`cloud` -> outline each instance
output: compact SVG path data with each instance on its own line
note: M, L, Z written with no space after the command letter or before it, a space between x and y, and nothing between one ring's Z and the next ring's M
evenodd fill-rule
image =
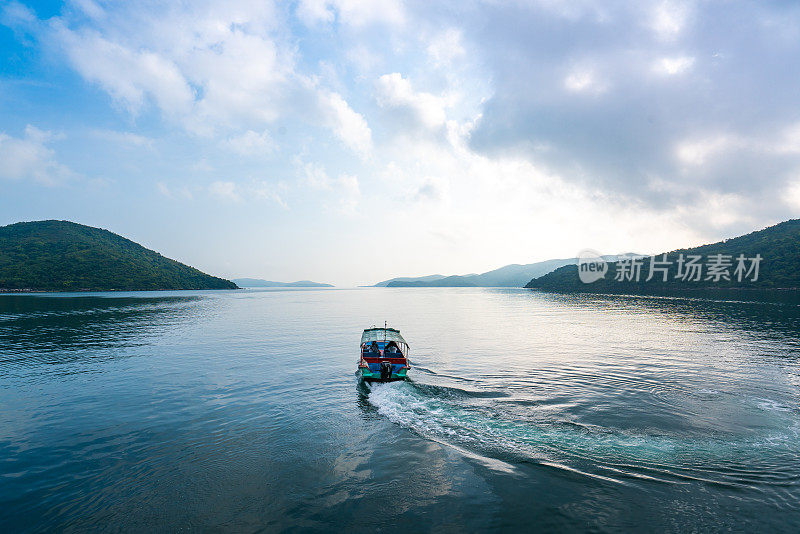
M228 138L223 144L229 150L240 155L250 156L265 155L274 152L276 148L276 144L266 130L260 133L249 130L240 135Z
M569 91L577 93L600 93L606 90L606 85L599 80L595 72L589 68L577 68L569 73L564 80L564 87Z
M270 8L232 4L226 11L210 3L198 2L182 7L155 2L149 10L130 5L107 10L102 18L88 21L66 15L43 25L40 34L64 52L70 64L87 80L100 86L133 115L141 113L148 104L154 104L164 116L180 124L193 133L208 135L220 127L256 121L269 122L279 115L283 91L293 71L292 51L281 49L269 30L275 18Z
M213 197L225 202L236 203L241 203L245 201L252 201L269 200L274 202L283 208L288 210L288 206L282 197L282 192L287 188L282 182L274 183L263 180L252 180L244 183L238 183L231 181L215 181L208 186L208 191Z
M77 176L74 172L57 161L55 151L48 147L48 143L58 137L50 132L37 129L29 124L25 129L23 137L19 138L11 136L5 133L0 133L0 178L11 180L28 180L51 186L63 183Z
M442 67L450 66L454 60L464 57L466 53L463 43L463 35L462 31L456 28L451 28L437 34L430 41L426 50L435 65Z
M336 188L340 191L339 208L343 213L353 214L358 206L361 196L360 188L357 176L346 174L341 174L336 180Z
M790 125L775 133L764 134L756 136L746 136L722 133L718 133L683 141L677 144L675 152L677 157L683 164L695 166L702 166L718 158L726 157L730 158L733 152L740 152L745 151L759 153L766 158L772 156L800 156L800 122Z
M254 181L250 187L250 195L256 199L264 199L273 201L283 208L288 210L289 206L283 198L282 192L286 190L286 185L281 182L277 184L265 181Z
M106 12L102 7L92 0L71 0L71 4L93 20L101 19L106 16Z
M397 0L371 0L367 2L359 0L301 0L298 4L296 13L299 18L308 25L312 26L323 23L329 24L337 21L342 24L357 27L378 23L397 25L402 24L405 19L405 13L401 2Z
M320 105L326 124L344 144L363 156L368 155L372 148L372 133L364 117L350 108L348 104L338 93L320 94Z
M447 99L424 92L415 92L409 80L405 78L398 72L382 75L378 80L376 86L376 97L379 104L383 107L398 110L409 115L412 121L429 129L435 129L444 125L447 118L445 110L448 104Z
M335 210L347 214L354 214L361 198L360 184L356 175L342 173L335 179L331 178L321 165L309 162L305 163L298 160L297 164L301 170L302 182L311 189L319 191L328 191L336 193L331 203Z
M219 199L232 202L240 202L242 198L239 193L236 183L229 181L215 181L209 185L208 189L211 194Z
M682 164L692 166L703 166L710 158L731 150L737 147L743 148L746 144L741 139L723 134L682 142L677 145L675 152L678 159Z
M154 139L131 132L97 129L91 132L94 137L117 144L132 147L142 147L150 149L154 148Z
M655 62L653 69L655 72L668 75L674 75L681 74L691 69L695 61L695 57L682 56L677 57L667 57L661 58Z
M693 184L690 188L684 186L685 192L694 192L699 188L717 196L735 195L742 199L743 213L748 211L764 215L772 211L780 212L785 206L793 206L791 202L785 202L784 191L791 190L800 170L800 122L774 132L763 132L753 135L736 132L715 132L692 137L679 141L674 148L674 157L678 166L677 174L684 182ZM674 188L683 182L673 180ZM788 212L779 218L791 216L792 212Z
M790 44L785 34L776 35L768 21L798 19L797 12L776 4L740 4L723 8L715 3L645 1L633 8L628 4L605 2L601 13L588 6L569 15L553 14L536 6L495 5L480 9L483 24L469 26L463 33L471 38L470 47L480 43L494 93L486 100L469 140L469 148L490 157L520 157L585 189L596 188L632 204L640 203L654 210L673 210L707 194L740 195L754 204L747 209L765 214L769 211L754 205L776 194L800 166L798 153L778 148L792 146L788 130L798 122L796 86L800 81L797 72L784 66L800 62L800 47ZM778 202L772 202L774 218L790 215Z
M449 185L447 181L440 178L427 177L417 189L413 195L413 200L416 202L428 201L439 202L444 200L448 195Z
M302 171L303 183L313 189L328 189L328 190L332 189L332 182L324 168L320 165L312 163L307 163L297 162Z
M789 181L782 193L785 203L789 205L791 209L800 210L800 175Z
M26 6L16 1L11 1L4 6L0 12L0 23L13 28L23 28L28 29L32 27L37 23L37 19L35 13Z
M37 20L30 11L13 5L4 10L4 20L10 25L27 29L52 51L63 56L71 67L85 79L108 93L115 103L134 117L156 110L168 121L199 137L223 137L234 150L259 151L267 148L266 127L281 119L302 120L311 126L328 129L362 157L372 148L371 132L364 117L353 110L340 93L322 85L315 72L304 72L298 62L296 43L285 31L285 13L268 2L253 3L242 0L234 0L223 7L210 0L184 4L156 1L145 4L121 4L102 7L87 1L46 21ZM358 25L374 20L396 20L391 8L343 1L328 5L345 20ZM230 132L243 132L237 140Z
M164 182L156 182L156 188L161 195L167 198L174 199L178 198L188 200L192 200L194 196L190 188L185 186L175 188L168 185Z
M691 11L691 6L689 2L681 1L665 0L656 4L652 10L650 22L650 26L659 38L665 40L671 40L676 38L684 29L688 21Z
M312 26L321 23L332 23L335 19L335 14L332 4L327 0L302 0L297 4L296 14L305 24Z
M55 22L54 27L55 34L62 45L72 65L84 78L99 85L133 114L139 113L147 98L152 98L165 114L175 117L185 117L191 110L194 97L191 87L174 62L160 54L146 50L135 50L110 41L93 30L71 31L61 24Z

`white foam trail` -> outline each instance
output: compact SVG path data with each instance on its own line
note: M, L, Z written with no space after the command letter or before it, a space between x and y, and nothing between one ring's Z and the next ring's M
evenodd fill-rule
M368 399L381 414L391 421L435 442L452 447L465 455L480 461L491 468L507 472L515 471L512 464L488 457L494 451L609 482L625 483L613 477L590 472L579 466L584 465L629 477L678 484L691 480L734 486L750 485L750 481L744 480L733 471L719 474L719 480L698 476L697 467L718 461L729 462L757 463L761 454L754 456L754 450L770 449L777 454L798 454L798 444L790 437L791 427L785 435L760 437L756 439L727 441L722 439L685 440L664 435L640 435L589 429L508 419L485 409L485 405L465 403L461 397L445 394L440 396L436 387L397 382L389 384L373 384ZM636 472L641 469L650 470L652 466L665 466L668 479ZM632 472L612 467L616 462L628 462L637 468ZM767 403L767 410L784 408ZM683 471L688 469L691 473L673 474L674 469ZM486 456L475 450L490 452Z

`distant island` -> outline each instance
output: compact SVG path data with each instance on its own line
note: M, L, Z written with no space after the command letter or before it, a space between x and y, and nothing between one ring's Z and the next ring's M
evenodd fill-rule
M22 222L0 227L0 291L67 291L239 289L234 282L209 275L177 261L167 258L132 241L109 231L67 221L47 220L46 221Z
M557 292L581 292L630 294L701 289L800 289L800 219L791 220L745 235L702 246L676 250L656 255L657 265L663 269L655 274L649 282L650 257L642 260L639 280L632 279L629 262L621 266L618 262L610 262L605 277L590 283L583 283L580 279L577 265L568 265L531 280L524 287ZM703 265L700 276L689 275L686 263L690 256L700 256ZM713 262L725 264L727 278L713 274L708 268ZM742 273L735 272L739 266L738 257L742 257ZM758 274L755 278L754 263L758 264ZM625 273L618 281L617 273ZM758 256L762 259L753 261Z
M569 258L565 259L554 259L528 264L513 264L480 274L456 275L451 276L435 275L420 277L405 277L395 278L378 283L373 287L512 287L522 287L531 280L553 271L560 267L577 264L577 258ZM606 261L614 261L619 257L616 255L603 256Z
M426 282L439 280L445 278L445 275L436 274L435 275L431 275L419 277L399 277L386 280L377 283L370 287L386 287L395 282L413 282L422 281Z
M331 284L321 283L305 280L293 282L280 282L251 278L237 278L232 280L239 286L248 288L269 287L286 287L309 288L335 287Z

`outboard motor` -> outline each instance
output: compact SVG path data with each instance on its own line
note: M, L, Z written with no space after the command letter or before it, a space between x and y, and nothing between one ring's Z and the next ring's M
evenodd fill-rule
M393 367L391 362L386 361L382 361L380 365L381 380L387 380L391 378Z

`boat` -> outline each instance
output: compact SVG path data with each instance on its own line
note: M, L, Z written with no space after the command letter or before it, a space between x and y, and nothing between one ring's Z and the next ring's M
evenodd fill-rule
M387 382L401 380L405 380L410 369L410 363L408 359L409 346L398 329L386 327L380 328L373 327L364 330L361 337L360 352L357 374L361 379L370 382Z

